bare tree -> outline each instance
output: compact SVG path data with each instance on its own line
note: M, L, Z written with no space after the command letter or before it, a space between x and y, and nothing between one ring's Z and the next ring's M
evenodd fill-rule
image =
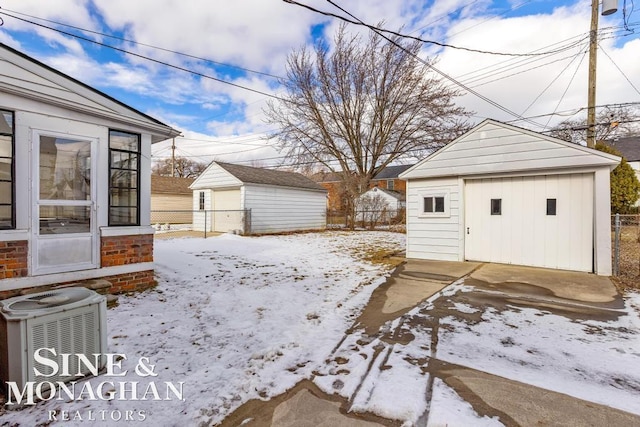
M269 103L265 112L270 123L278 126L279 130L269 136L278 142L280 150L286 154L288 163L294 165L322 164L329 170L342 173L345 188L353 199L368 188L370 179L383 168L402 156L419 157L444 145L467 130L467 112L452 102L458 93L445 87L442 82L429 73L429 67L417 59L421 43L407 43L397 36L392 43L373 33L367 40L347 32L343 24L336 33L333 49L319 41L313 49L303 48L290 54L287 63L287 79L281 81L287 92L277 100Z
M206 164L197 162L187 158L181 157L176 157L174 163L171 158L161 160L154 164L152 168L152 173L156 175L181 177L190 178L196 178L207 166ZM172 175L172 162L175 168L175 173Z
M597 115L595 131L596 141L601 141L617 137L632 136L640 134L640 111L627 106L622 106L613 108L607 106ZM567 120L562 122L550 130L550 135L563 140L579 144L586 141L586 137L587 123L586 118L581 120Z

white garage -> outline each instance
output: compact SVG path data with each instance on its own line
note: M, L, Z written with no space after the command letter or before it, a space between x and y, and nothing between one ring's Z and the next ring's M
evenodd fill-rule
M305 230L325 229L326 225L326 190L310 179L297 173L258 168L221 162L212 162L193 183L190 187L193 191L193 226L195 230L202 230L223 232L238 231L244 234L261 234Z
M620 162L618 157L492 120L486 120L469 132L400 175L407 181L407 256L412 258L461 261L465 260L502 263L591 272L603 275L611 275L609 172Z

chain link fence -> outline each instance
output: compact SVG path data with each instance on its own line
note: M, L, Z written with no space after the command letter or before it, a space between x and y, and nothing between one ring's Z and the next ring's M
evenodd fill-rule
M347 211L341 210L327 210L327 228L339 229L344 228L350 228L352 223L357 228L376 230L384 230L405 231L405 209L391 210L382 209L384 210L360 210L356 211L352 219L352 214Z
M251 235L251 209L243 210L151 210L151 225L156 229L156 238L179 237L206 237L223 233L232 233L244 235Z
M640 215L621 215L617 214L612 216L612 235L613 273L625 287L640 288Z

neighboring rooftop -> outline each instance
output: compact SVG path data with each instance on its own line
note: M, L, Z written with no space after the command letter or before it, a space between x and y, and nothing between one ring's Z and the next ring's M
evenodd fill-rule
M619 151L626 160L630 162L636 161L640 161L640 137L636 136L631 137L623 137L610 140L605 140L603 142Z
M219 166L244 183L249 183L289 187L302 188L319 191L326 191L324 188L312 180L298 173L273 170L220 162L214 162Z
M194 178L173 177L167 176L163 176L152 174L151 177L151 193L177 194L192 195L192 190L188 187L194 182Z
M409 165L404 165L388 166L381 170L372 180L394 179L398 178L398 175L413 166L413 164ZM341 181L340 172L318 172L313 175L312 179L317 182L337 182Z
M415 165L412 164L408 165L404 165L388 166L381 170L373 179L375 180L390 179L394 179L398 178L399 174L400 174Z

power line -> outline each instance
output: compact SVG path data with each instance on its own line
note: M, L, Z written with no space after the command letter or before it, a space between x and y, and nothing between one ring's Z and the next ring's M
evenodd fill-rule
M0 13L18 20L47 29L72 37L97 45L118 51L130 55L152 62L172 68L192 74L197 76L215 81L241 89L245 90L275 99L282 100L280 97L255 89L231 82L182 67L152 58L114 46L103 43L75 34L48 26L0 11Z
M173 50L152 45L121 37L75 26L31 15L8 9L2 9L5 11L50 23L74 29L86 33L93 34L118 40L137 45L151 48L165 52L176 54L182 56L207 62L213 64L236 69L246 72L261 75L275 79L282 80L282 77L264 72L254 70L227 63L220 62L205 58ZM7 16L11 16L8 13Z
M631 81L628 77L617 64L609 55L603 47L598 43L599 48L612 63L627 81L636 92L640 95L640 91L638 89Z
M383 38L408 54L427 67L446 79L452 82L466 91L474 95L482 100L506 113L518 118L522 118L523 117L472 89L449 75L441 71L434 66L408 50L394 40L388 37L374 27L365 25L379 36ZM329 3L358 21L363 22L352 14L333 2L332 0L325 0ZM532 121L523 118L526 121L536 126L541 126L541 125Z
M498 52L471 48L453 45L432 40L426 40L419 37L409 35L367 24L356 18L351 14L334 3L330 1L329 2L339 9L350 16L355 19L350 19L334 13L323 11L308 5L292 0L283 0L284 2L299 6L323 15L336 18L348 23L368 28L376 32L386 33L392 35L421 42L427 44L431 44L442 47L456 49L476 53L495 55L501 56L522 57L542 56L567 50L567 47L553 51L534 53L514 53Z

